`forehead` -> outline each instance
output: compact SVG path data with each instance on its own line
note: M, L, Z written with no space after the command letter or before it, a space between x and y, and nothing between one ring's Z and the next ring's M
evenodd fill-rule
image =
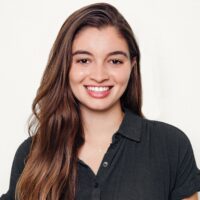
M107 26L102 28L88 27L85 28L78 33L75 38L72 45L72 51L80 50L85 50L95 52L100 52L105 53L109 51L123 50L124 51L128 52L128 45L125 39L118 31L115 27L111 26Z

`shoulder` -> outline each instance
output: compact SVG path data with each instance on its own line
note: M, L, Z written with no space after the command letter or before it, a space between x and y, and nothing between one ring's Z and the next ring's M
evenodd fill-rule
M30 151L31 146L32 142L32 137L29 137L23 141L19 146L17 149L16 153L15 154L13 165L13 167L17 168L19 171L23 171L22 170L24 167L25 161Z
M146 120L145 118L146 123L145 127L146 131L143 131L144 140L149 140L152 146L152 147L161 153L163 157L167 158L168 161L170 165L174 170L178 168L186 159L190 159L194 157L194 155L192 145L189 138L184 131L183 131L179 128L171 124L165 122L152 120ZM150 139L145 139L148 138Z
M15 193L15 188L18 180L23 170L25 165L26 159L30 151L31 146L32 142L32 137L28 137L30 138L25 139L19 146L16 151L12 165L11 173L10 178L10 183L9 187L8 192L0 197L0 199L14 199Z
M25 155L27 155L29 153L32 142L32 137L29 137L23 141L19 146L16 152L16 154Z
M145 143L149 143L151 147L157 151L161 151L159 152L163 154L163 156L168 158L169 162L177 164L178 160L180 161L180 159L184 159L184 156L188 154L192 155L193 151L191 143L189 138L184 131L177 127L171 124L165 122L153 120L145 119L144 118L143 122L142 141Z
M170 144L179 145L181 144L182 146L187 145L191 142L185 132L176 126L168 123L167 122L152 120L148 119L144 119L145 123L145 127L148 133L149 131L152 137L154 137L159 138L163 140L170 145Z

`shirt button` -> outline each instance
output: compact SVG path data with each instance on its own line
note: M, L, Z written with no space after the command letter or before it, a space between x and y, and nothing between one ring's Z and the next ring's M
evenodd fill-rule
M107 167L108 166L108 162L104 161L106 162L103 162L103 167Z
M97 188L98 188L99 184L96 182L95 181L94 187Z

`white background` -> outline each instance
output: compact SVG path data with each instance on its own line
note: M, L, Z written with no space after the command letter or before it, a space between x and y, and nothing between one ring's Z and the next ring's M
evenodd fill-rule
M147 118L163 121L171 124L179 128L185 132L189 138L192 144L197 164L200 168L200 119L199 115L200 111L200 28L199 22L200 16L200 0L194 0L120 0L118 1L105 1L116 6L125 17L132 27L138 41L141 51L141 67L143 90L143 112ZM16 149L23 140L28 137L26 122L31 112L31 105L44 70L51 47L61 26L69 14L84 5L99 1L63 0L1 0L0 5L0 116L0 194L4 193L8 190L11 166Z

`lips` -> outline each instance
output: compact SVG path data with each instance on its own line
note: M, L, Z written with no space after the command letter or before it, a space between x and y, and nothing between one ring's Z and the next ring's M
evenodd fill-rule
M114 86L104 86L106 85L102 86L89 85L85 86L86 89L88 94L92 97L97 98L103 98L107 97L110 93L110 89Z

